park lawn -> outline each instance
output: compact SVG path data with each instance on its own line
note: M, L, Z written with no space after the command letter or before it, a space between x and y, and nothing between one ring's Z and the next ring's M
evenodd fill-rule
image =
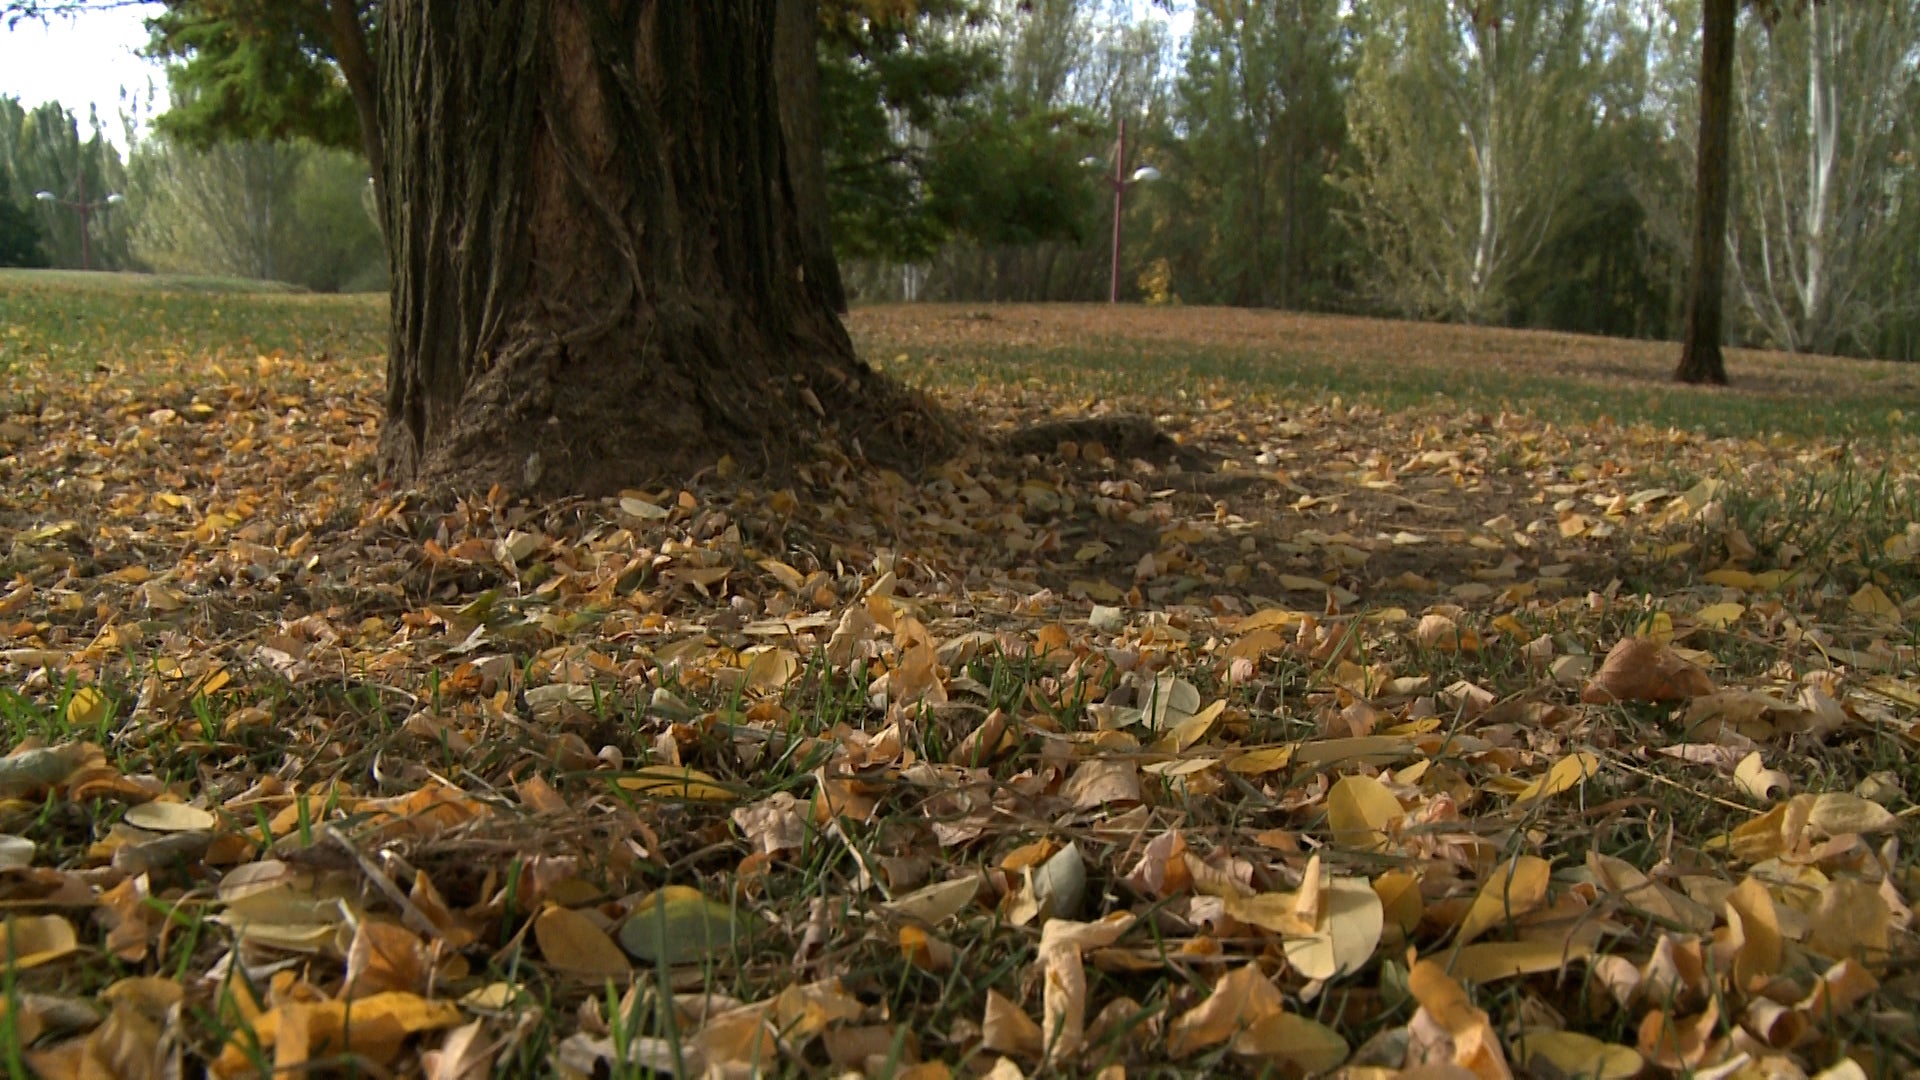
M300 1066L441 1075L751 1070L771 1075L1271 1075L1449 1060L1486 1075L1662 1075L1746 1064L1752 1075L1811 1075L1849 1058L1878 1075L1917 1061L1915 946L1920 488L1908 367L1735 352L1733 391L1669 386L1670 347L1552 335L1218 310L923 306L856 309L848 325L864 355L951 405L982 437L958 458L915 478L853 464L845 445L769 484L731 466L615 499L527 507L490 492L434 507L371 476L385 335L378 298L235 292L117 276L0 274L1 846L11 925L1 1049L14 1071L76 1076L86 1055L158 1062L166 1046L226 1077Z

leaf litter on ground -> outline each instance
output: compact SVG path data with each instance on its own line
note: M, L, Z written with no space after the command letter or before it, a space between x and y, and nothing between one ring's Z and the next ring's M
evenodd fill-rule
M987 440L917 481L868 467L831 445L779 487L756 485L726 461L698 482L555 506L522 506L495 492L432 508L367 476L381 406L373 361L184 352L139 379L11 367L7 476L0 818L11 1052L41 1076L160 1075L189 1060L219 1077L350 1066L440 1077L525 1072L912 1076L1183 1073L1385 1076L1428 1066L1477 1075L1889 1075L1919 1049L1913 926L1920 523L1869 517L1820 548L1758 542L1732 508L1818 472L1838 451L1816 442L1721 439L1622 423L1559 427L1520 413L1467 414L1197 386L1185 401L1080 401L1019 376L942 392L989 433L1063 421L1052 444L1018 451ZM1850 448L1912 498L1913 442ZM1178 449L1136 439L1119 414L1148 410Z

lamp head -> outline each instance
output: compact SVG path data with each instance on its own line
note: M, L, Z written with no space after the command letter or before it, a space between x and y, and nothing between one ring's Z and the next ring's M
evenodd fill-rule
M1156 181L1162 177L1160 171L1149 165L1140 167L1132 174L1131 181L1135 183Z
M53 192L43 190L35 193L34 197L37 201L46 202L52 202L57 201L57 197Z
M112 193L105 200L107 204L116 206L124 204L126 200L125 196L120 193Z

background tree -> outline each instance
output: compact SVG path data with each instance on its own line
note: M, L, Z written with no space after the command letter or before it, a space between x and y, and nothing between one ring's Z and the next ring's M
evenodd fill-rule
M1561 163L1572 189L1539 251L1511 282L1508 322L1517 325L1635 338L1670 338L1678 325L1678 299L1684 285L1686 236L1683 203L1691 163L1676 153L1666 94L1680 81L1690 87L1698 68L1691 55L1676 69L1664 52L1671 39L1648 19L1653 10L1636 0L1620 0L1595 6L1589 21L1596 125L1575 156Z
M1333 213L1338 193L1330 177L1345 140L1344 95L1349 73L1344 29L1337 5L1327 0L1216 0L1198 5L1177 90L1175 116L1180 132L1160 197L1171 200L1197 225L1177 241L1170 230L1157 234L1156 253L1174 246L1175 287L1190 299L1290 307L1313 306L1315 296L1324 297L1335 279L1331 271L1344 244Z
M278 141L301 138L326 146L362 151L377 185L384 173L384 143L375 115L374 50L380 7L378 0L165 0L165 10L147 23L153 34L150 55L168 62L172 105L158 120L160 131L194 147L235 139Z
M1909 3L1876 7L1845 3L1813 5L1785 14L1771 29L1751 19L1741 34L1735 58L1737 161L1742 179L1731 207L1729 245L1734 290L1762 341L1792 351L1830 352L1871 338L1877 325L1916 299L1882 288L1900 251L1914 247L1914 235L1900 230L1901 171L1920 150L1920 61L1912 47L1920 37L1920 9Z
M979 11L960 3L927 3L912 9L892 10L833 5L821 12L818 58L824 157L835 249L842 258L909 261L927 258L953 234L955 222L942 219L930 196L940 145L977 124L998 59L983 40L966 32Z
M1731 89L1737 0L1703 0L1698 93L1699 104L1690 271L1682 352L1675 376L1681 382L1725 384L1727 380L1721 342L1724 331L1725 238L1731 167Z
M991 136L964 129L939 152L949 167L941 187L947 204L969 212L959 218L955 237L926 268L925 294L931 299L1044 300L1105 298L1109 286L1112 191L1108 184L1118 119L1127 118L1130 165L1150 160L1168 143L1154 134L1167 131L1165 67L1173 47L1162 22L1130 20L1130 12L1081 0L1000 0L981 31L1003 63L989 91ZM1143 197L1128 198L1129 234L1140 239L1157 218L1147 205L1154 195L1143 189ZM1122 284L1133 282L1149 244L1130 243ZM973 144L998 141L996 154L984 154ZM1002 184L1004 193L982 190L984 183Z
M1587 6L1580 0L1526 0L1500 5L1430 0L1396 0L1365 7L1349 124L1357 158L1350 176L1353 221L1371 256L1374 286L1394 306L1409 313L1479 322L1503 317L1513 277L1543 244L1572 191L1564 164L1577 157L1592 125L1593 79L1587 57Z
M303 140L253 140L217 142L201 149L163 136L138 145L129 163L129 191L135 207L134 245L143 262L165 272L226 275L288 282L319 291L381 288L385 283L385 265L378 231L360 196L367 183L364 164L357 154L320 147Z
M0 166L0 267L38 267L47 264L39 224L8 170ZM11 103L9 99L0 99L0 113Z
M83 139L78 118L55 102L27 111L12 99L0 99L0 167L22 199L44 191L69 202L103 203L110 194L124 193L127 178L118 151L106 137L97 113L89 117L89 133ZM36 199L29 204L49 265L62 268L125 269L133 265L130 246L130 220L126 209L102 206L83 217L70 206ZM83 244L83 221L87 234Z

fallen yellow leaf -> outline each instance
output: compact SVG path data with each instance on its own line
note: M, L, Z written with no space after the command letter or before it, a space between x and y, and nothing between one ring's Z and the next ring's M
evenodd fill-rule
M1551 864L1537 856L1521 855L1494 868L1477 894L1461 924L1455 942L1461 945L1469 943L1491 928L1505 924L1544 905L1551 872Z
M550 966L564 974L591 978L622 977L630 973L632 967L609 935L587 916L571 909L554 906L545 910L534 921L533 932L543 957Z
M1394 795L1377 779L1361 775L1349 775L1336 782L1327 794L1327 814L1335 845L1356 850L1376 850L1387 846L1389 826L1404 815L1404 809Z

